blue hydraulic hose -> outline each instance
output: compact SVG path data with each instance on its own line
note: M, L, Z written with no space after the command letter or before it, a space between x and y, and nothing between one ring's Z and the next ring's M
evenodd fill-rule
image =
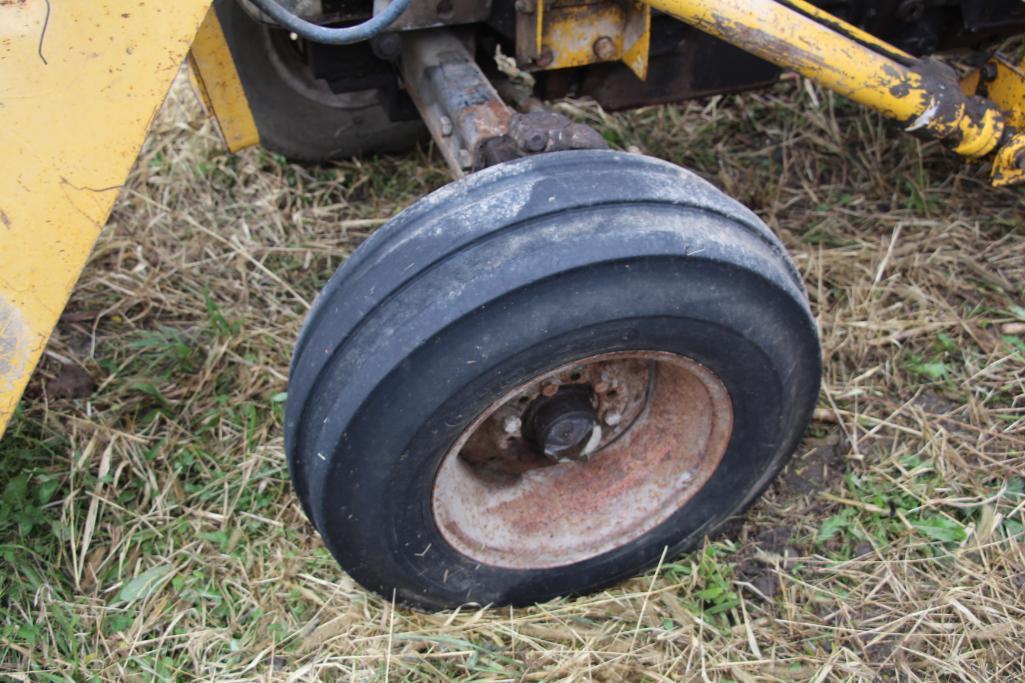
M392 0L383 12L358 25L340 28L329 28L306 21L283 7L274 0L251 0L252 3L282 26L308 41L332 45L351 44L371 39L389 27L410 5L411 0Z

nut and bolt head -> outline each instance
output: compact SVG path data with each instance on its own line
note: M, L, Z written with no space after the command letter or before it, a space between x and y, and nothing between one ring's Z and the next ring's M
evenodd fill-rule
M550 66L554 61L554 54L551 49L545 48L541 52L536 61L537 65L543 68Z
M377 36L371 40L371 46L372 50L377 57L386 61L391 61L396 59L400 56L402 44L400 36L396 33L384 33Z
M596 57L602 60L610 60L614 58L616 54L616 47L614 42L609 36L601 36L593 43L593 51Z
M454 8L452 0L440 0L436 6L436 13L439 18L445 20L451 18L454 12Z
M516 11L525 14L533 14L535 10L535 4L534 0L516 0L514 7L515 7Z
M522 141L522 148L525 152L532 153L538 153L544 151L547 145L549 137L547 131L539 130L528 132Z
M560 388L555 385L547 385L558 389L553 395L539 397L527 410L524 417L524 437L536 447L540 454L555 462L563 459L584 460L597 448L601 440L601 431L593 408L590 388L582 385L568 385Z
M439 121L440 125L440 132L443 137L448 137L452 135L453 129L453 123L451 119L447 116L441 116Z

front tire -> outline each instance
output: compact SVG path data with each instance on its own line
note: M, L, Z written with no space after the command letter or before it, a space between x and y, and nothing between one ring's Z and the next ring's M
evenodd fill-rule
M411 606L437 610L465 603L526 604L595 590L650 568L667 548L670 557L688 549L754 500L789 458L806 426L819 391L820 359L817 333L798 275L775 236L753 214L689 172L653 158L606 151L576 151L537 156L494 167L451 184L417 203L369 238L327 284L304 325L293 360L286 416L286 446L294 484L308 515L343 568L367 588ZM538 441L524 425L530 406L562 393L586 390L600 428L589 452L570 459L537 458L538 447L516 459L481 464L468 456L465 444L482 430L511 429L512 440ZM642 387L629 420L607 418L609 382ZM616 374L630 361L637 381Z

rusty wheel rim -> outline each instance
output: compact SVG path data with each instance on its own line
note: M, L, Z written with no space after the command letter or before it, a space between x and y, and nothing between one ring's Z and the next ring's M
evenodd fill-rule
M541 569L563 566L586 560L634 541L670 518L704 486L723 458L733 427L733 406L724 384L712 371L684 356L660 352L620 352L589 357L561 367L517 387L482 413L444 456L434 482L432 498L433 517L444 539L467 558L489 565L517 569ZM550 453L546 456L533 426L538 411L533 409L548 399L586 390L599 429L582 441L582 450L570 459Z

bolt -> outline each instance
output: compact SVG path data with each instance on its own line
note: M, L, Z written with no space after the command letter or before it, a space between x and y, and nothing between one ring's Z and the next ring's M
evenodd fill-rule
M610 427L614 427L620 423L622 419L622 414L618 412L612 411L605 414L604 418L604 422Z
M534 14L535 8L533 0L516 0L514 7L515 6L516 11L525 14Z
M614 42L609 36L600 36L593 44L593 51L596 57L602 60L610 60L614 58L616 54L616 47Z
M453 4L451 0L440 0L436 6L436 10L437 16L441 19L446 20L451 18L454 12Z
M538 66L545 68L551 65L554 61L554 54L551 49L545 48L538 57L536 62Z
M441 116L439 121L440 125L441 133L443 137L448 137L452 135L453 129L453 124L451 119L446 115Z
M547 131L541 130L533 130L526 133L522 141L521 146L524 151L530 153L538 153L544 151L548 142L548 135Z
M547 397L552 397L557 393L559 388L558 384L551 383L544 386L541 391L542 394Z
M384 33L373 38L371 42L371 48L375 55L380 59L387 61L393 61L397 59L401 52L401 37L396 33Z
M515 416L507 416L503 422L503 429L506 434L511 435L519 434L522 426L522 420Z

